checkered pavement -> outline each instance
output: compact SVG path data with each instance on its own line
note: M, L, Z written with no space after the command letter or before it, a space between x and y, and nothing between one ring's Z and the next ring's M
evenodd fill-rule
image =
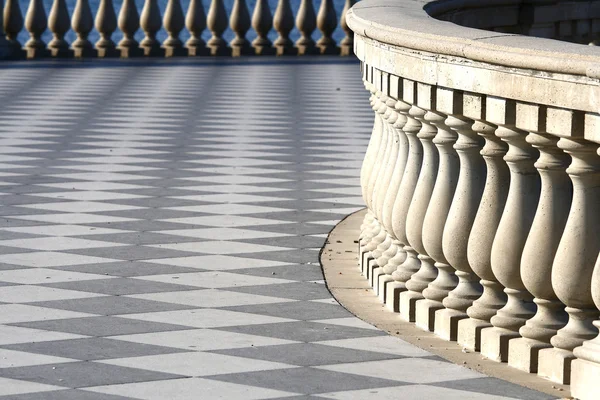
M387 335L351 315L332 298L324 283L317 255L330 228L345 215L362 207L358 177L373 118L356 64L322 57L302 60L121 61L95 61L87 63L7 63L0 66L0 376L0 400L235 399L486 399L544 399L548 396L470 371Z

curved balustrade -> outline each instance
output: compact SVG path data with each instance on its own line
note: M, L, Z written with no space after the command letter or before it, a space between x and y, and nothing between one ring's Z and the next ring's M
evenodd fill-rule
M211 0L209 8L205 10L201 0L190 0L187 10L183 10L181 0L168 0L162 16L158 0L145 0L140 11L133 0L124 0L120 9L115 11L112 0L100 0L95 16L91 11L89 0L53 0L51 9L45 10L43 0L28 0L28 6L22 14L20 0L7 0L0 3L3 14L0 20L0 58L81 57L187 56L226 55L239 56L243 55L340 54L344 56L351 55L353 44L353 35L345 21L345 14L357 0L346 0L337 4L344 9L335 11L333 0L313 0L320 3L317 13L312 0L304 0L294 5L298 7L295 17L290 0L279 0L275 9L271 10L267 0L256 0L253 10L249 10L246 0ZM346 35L337 42L332 35L338 25ZM228 43L223 35L229 27L235 37ZM295 43L288 37L295 28L300 37ZM30 39L21 44L18 36L25 30ZM112 38L117 29L123 38L116 45ZM161 28L168 34L162 42L156 37ZM71 29L77 38L69 43L65 38ZM94 45L87 39L90 33L100 36ZM246 37L251 28L257 36L251 43ZM191 37L184 44L180 37L185 29ZM49 31L53 38L47 44L42 37ZM207 30L212 35L206 43L201 37ZM142 40L134 38L140 29L144 35ZM272 42L267 36L273 32L278 37ZM72 1L74 8L70 17L68 5ZM231 13L227 14L226 3L232 4ZM313 39L315 31L320 32L318 40Z
M574 396L584 400L600 399L597 380L600 375L600 85L600 51L595 45L600 34L600 2L446 0L435 2L423 0L365 0L349 10L345 21L354 34L354 50L361 62L362 75L376 118L361 172L361 184L368 211L360 231L360 267L383 302L404 319L486 357L563 384L571 382Z

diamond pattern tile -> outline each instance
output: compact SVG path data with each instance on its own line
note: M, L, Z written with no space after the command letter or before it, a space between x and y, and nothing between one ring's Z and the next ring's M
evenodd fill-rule
M319 265L319 250L333 225L349 213L362 207L359 173L373 120L356 61L324 57L299 59L185 60L94 61L89 63L3 63L0 73L0 297L0 400L68 400L309 399L422 399L541 400L549 397L446 363L353 317L330 296Z

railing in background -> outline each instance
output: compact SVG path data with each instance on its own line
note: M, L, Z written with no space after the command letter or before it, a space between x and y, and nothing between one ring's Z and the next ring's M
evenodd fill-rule
M279 0L273 14L267 0L257 0L251 16L245 0L233 0L233 6L228 16L224 0L212 0L206 13L201 0L191 0L185 14L180 0L168 0L163 16L157 0L145 0L140 14L134 0L123 0L118 16L112 0L100 0L95 18L88 0L77 0L71 16L65 0L54 0L47 16L42 0L30 0L24 18L18 0L6 0L0 20L0 58L84 57L187 56L299 55L336 54L344 56L352 55L353 35L346 24L345 13L358 0L345 0L344 7L340 14L339 23L346 36L337 44L332 35L338 24L338 17L332 0L321 0L317 13L312 0L302 0L295 17L289 0ZM236 36L228 43L223 35L229 26ZM30 38L23 44L18 37L24 27ZM168 36L162 43L157 39L157 34L163 27ZM65 37L71 28L76 35L76 39L69 44ZM295 43L289 37L295 27L301 35ZM95 27L99 37L95 44L88 38ZM48 29L52 34L52 38L47 44L41 37ZM112 37L119 28L123 38L116 44ZM251 27L257 35L251 43L246 37ZM184 44L180 37L185 28L191 36ZM141 28L145 37L138 43L134 35ZM212 35L206 43L201 36L207 28ZM272 43L268 36L273 28L278 37ZM317 28L322 34L316 43L312 36Z

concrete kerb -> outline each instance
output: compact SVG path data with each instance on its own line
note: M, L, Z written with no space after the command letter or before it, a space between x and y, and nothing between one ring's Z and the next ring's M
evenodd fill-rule
M571 398L569 385L562 385L545 380L534 374L530 374L510 367L505 363L499 363L482 357L480 353L467 351L455 342L446 341L433 333L422 330L414 324L402 320L399 314L391 311L381 302L370 286L368 280L361 276L358 266L358 239L360 226L366 210L361 210L346 217L330 232L320 255L320 260L328 289L339 303L360 319L392 335L454 363L484 374L564 399Z

